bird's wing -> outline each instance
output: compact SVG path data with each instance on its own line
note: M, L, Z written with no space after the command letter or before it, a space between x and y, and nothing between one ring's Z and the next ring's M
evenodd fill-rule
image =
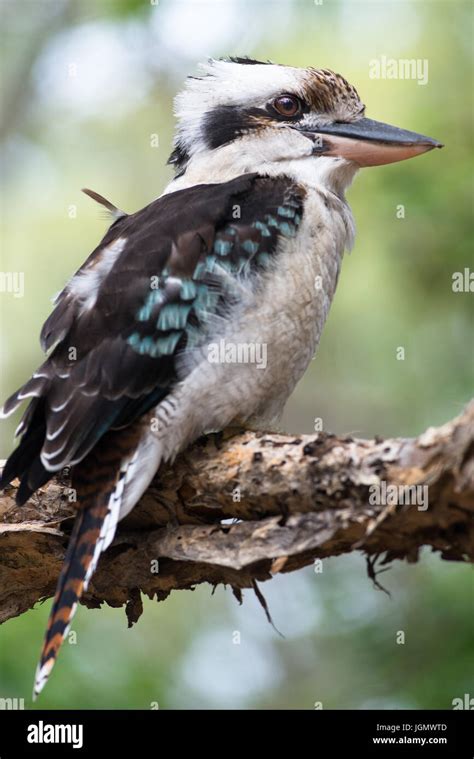
M208 320L225 318L229 300L239 296L238 278L267 268L278 249L278 239L294 235L301 218L303 191L290 180L245 175L225 184L197 186L164 196L136 214L116 220L103 240L57 299L56 307L42 329L42 343L53 351L31 380L4 405L9 414L27 397L33 398L22 422L22 441L6 463L0 486L20 475L18 498L20 504L57 469L74 463L73 482L79 501L79 509L55 595L36 676L34 694L38 694L46 683L78 604L94 572L101 554L113 540L127 484L138 475L142 485L148 473L138 461L144 414L166 396L177 378L177 363L188 349L206 337Z
M221 312L225 316L226 300L230 298L229 284L248 271L264 270L275 253L279 237L293 235L301 219L303 190L290 179L274 179L247 174L226 183L196 186L163 196L135 214L119 218L108 231L103 240L57 298L56 307L41 330L42 347L54 349L32 378L4 404L3 415L10 415L26 397L32 399L20 425L21 443L5 465L1 486L16 476L23 478L17 495L21 503L57 470L82 460L108 429L128 425L164 398L177 379L177 358L204 335L209 318Z

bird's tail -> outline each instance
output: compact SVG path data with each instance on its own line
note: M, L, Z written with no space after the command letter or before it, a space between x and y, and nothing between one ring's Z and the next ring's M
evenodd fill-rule
M125 430L109 432L89 454L73 470L72 485L80 505L58 582L40 659L37 669L33 694L34 700L43 688L52 670L62 643L67 634L79 600L85 591L98 563L101 553L106 550L113 540L119 520L127 514L142 495L158 468L161 457L161 446L152 437L143 436L142 432L150 426L144 417Z
M56 590L40 659L36 672L33 694L34 700L43 688L55 663L61 645L68 632L80 598L87 589L88 584L96 568L100 555L112 542L120 515L125 471L118 466L114 480L109 480L106 487L104 482L96 482L87 496L80 499L81 506L74 525Z

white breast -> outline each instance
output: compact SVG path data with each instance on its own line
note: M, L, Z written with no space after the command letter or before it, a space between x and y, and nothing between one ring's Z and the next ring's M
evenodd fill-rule
M261 289L249 289L228 319L226 329L209 340L210 344L223 340L234 347L256 345L265 346L266 367L253 360L247 363L210 361L206 346L201 352L201 359L165 401L166 409L157 407L156 416L163 419L158 433L163 442L164 459L172 457L192 440L204 432L222 429L232 424L242 424L255 428L264 428L275 423L292 391L307 367L318 344L335 290L343 254L351 230L349 209L342 201L320 190L308 189L303 218L296 238L283 239L273 270L268 271L261 283ZM262 358L262 350L255 355Z

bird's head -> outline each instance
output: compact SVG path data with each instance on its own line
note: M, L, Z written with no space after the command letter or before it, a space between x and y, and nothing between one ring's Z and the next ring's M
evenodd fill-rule
M309 178L311 174L350 181L356 169L365 166L374 166L402 160L441 146L436 140L365 117L365 108L355 88L341 76L325 69L299 68L236 58L225 60L211 60L202 66L203 76L189 77L184 89L177 97L175 102L178 124L174 150L170 158L179 172L183 172L194 162L205 163L209 170L231 173L258 170L269 174L286 173Z

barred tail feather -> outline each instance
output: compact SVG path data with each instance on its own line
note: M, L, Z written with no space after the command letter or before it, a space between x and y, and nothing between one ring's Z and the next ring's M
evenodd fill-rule
M143 429L148 431L149 425L144 417L140 422L124 430L108 433L80 464L73 469L72 485L76 489L80 507L72 533L57 587L35 680L33 699L41 692L52 670L62 643L67 634L79 600L85 591L97 566L101 553L107 549L114 537L118 523L136 504L151 480L159 465L162 453L161 443L152 435L142 435ZM137 472L138 461L141 466Z
M89 503L84 503L76 519L57 586L40 659L36 672L33 699L41 692L51 672L63 641L67 634L79 601L85 591L97 565L100 555L113 540L120 513L121 494L123 490L122 477L122 471L111 493L102 493Z

